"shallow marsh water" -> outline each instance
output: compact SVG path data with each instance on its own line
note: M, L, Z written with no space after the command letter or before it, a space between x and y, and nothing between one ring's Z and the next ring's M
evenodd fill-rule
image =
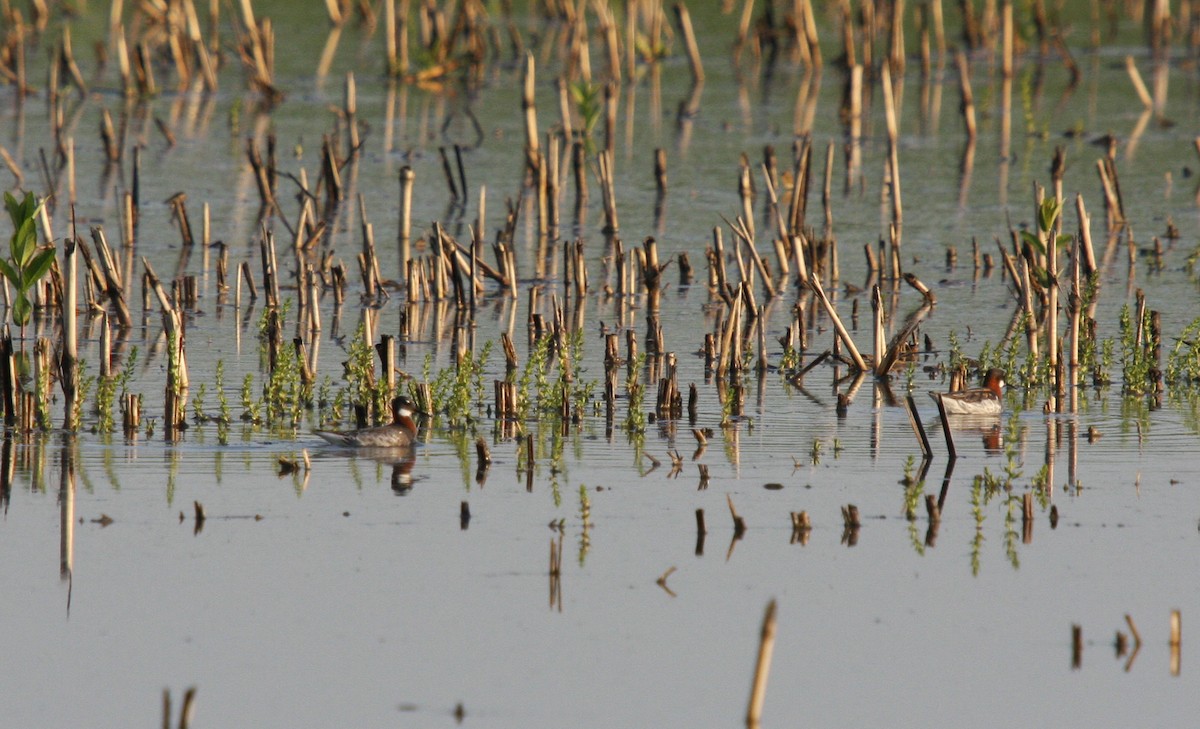
M1200 603L1194 576L1200 561L1197 392L1170 389L1158 410L1112 387L1082 391L1078 416L1043 416L1044 393L1011 392L1001 431L1020 473L1013 494L1028 491L1053 442L1054 477L1037 506L1031 541L1023 540L1019 503L971 488L976 474L1003 472L1010 456L984 448L980 434L964 430L933 543L926 519L905 520L904 467L921 454L905 413L864 383L844 419L835 414L834 369L820 366L797 389L775 372L749 380L745 419L722 431L716 392L693 353L716 324L704 285L666 290L660 310L668 350L679 353L680 382L701 385L701 426L717 432L697 459L688 425L649 424L641 442L623 432L623 400L611 433L592 409L558 441L553 420L527 423L539 448L532 492L518 470L518 441L494 437L490 418L477 424L495 458L484 485L474 483L473 436L434 421L417 456L410 491L391 489L392 463L322 449L307 422L295 434L234 424L226 446L211 424L196 424L175 444L154 436L36 434L12 439L13 481L0 526L3 677L0 696L8 726L122 726L156 720L162 690L199 689L195 726L451 725L460 701L472 726L732 725L742 722L764 605L779 600L779 628L765 721L835 726L1183 725L1200 707L1191 679L1188 626ZM1120 59L1130 46L1077 53L1086 75L1072 95L1057 65L1045 66L1045 88L1034 94L1032 61L1025 59L1014 90L1012 159L999 161L997 86L985 62L977 63L976 96L984 110L974 172L964 194L958 168L964 145L953 74L941 76L938 113L923 116L916 70L906 80L901 126L907 268L934 286L939 302L922 327L939 348L919 364L943 362L951 331L971 357L1004 334L1013 301L999 272L976 278L968 261L971 236L990 251L1012 220L1032 220L1032 182L1048 183L1052 146L1067 145L1067 196L1086 195L1097 241L1104 240L1094 137L1111 130L1123 139L1117 161L1136 239L1142 247L1172 219L1182 232L1157 273L1140 256L1131 278L1123 247L1104 271L1097 315L1102 337L1117 337L1117 311L1142 286L1171 338L1195 317L1196 283L1183 266L1199 235L1192 188L1194 68L1172 67L1171 127L1152 124L1135 138L1140 113ZM332 131L343 71L356 70L361 119L371 128L354 179L375 228L384 276L396 277L396 172L407 163L417 171L414 225L423 231L448 214L437 146L466 132L461 110L469 103L486 130L484 143L465 157L473 199L450 232L465 239L481 183L488 186L489 229L518 187L522 149L517 72L495 67L477 92L390 87L379 78L380 39L347 26L328 78L313 78L326 27L318 3L291 15L280 2L256 5L277 24L279 84L289 97L269 115L259 114L230 69L214 98L165 94L130 112L143 143L143 209L137 246L165 278L177 267L179 239L160 200L185 190L195 226L202 201L212 204L213 236L231 245L230 263L257 262L257 196L244 153L244 137L275 131L282 170L315 174L320 135ZM687 249L699 275L711 228L737 213L737 157L771 143L787 161L802 70L782 63L769 94L752 68L739 79L728 62L729 18L694 9L709 77L688 138L678 133L674 110L689 88L682 56L663 63L659 108L645 81L624 86L616 148L618 204L626 247L654 234L664 255ZM215 363L224 362L226 394L236 415L244 374L262 380L257 324L263 308L222 302L197 250L185 269L201 278L201 301L187 333L194 394L206 382L205 410L215 411ZM877 240L887 223L879 192L885 148L881 104L873 103L863 149L863 188L833 198L844 282L865 280L861 245ZM111 68L72 117L79 167L78 217L118 238L118 176L102 185L99 110L121 110ZM595 185L582 235L594 286L584 304L585 378L602 376L601 323L645 333L645 301L605 298L603 220ZM491 295L475 317L477 344L496 339L512 319L521 356L536 242L527 205L517 247L525 283L517 301ZM18 110L11 87L0 88L2 139L34 183L38 148L50 146L41 98ZM165 358L157 312L124 341L141 352L130 389L146 394L146 413L161 413ZM450 365L452 314L424 309L425 324L399 365L419 378L428 354L435 370ZM337 381L360 310L350 302L337 314L326 296L320 377ZM843 138L836 116L841 73L825 69L812 122L817 151ZM945 388L918 368L911 379L936 451L924 491L939 493L947 460L924 391ZM359 245L357 209L347 204L332 244L351 269ZM652 150L668 149L670 184L661 225L655 225ZM773 365L797 294L791 288L772 304L768 333ZM1115 657L1111 644L1129 613L1145 641L1135 659ZM1172 676L1166 618L1183 610L1182 670ZM551 70L538 78L542 130L557 117ZM276 477L277 461L309 449L312 473ZM814 527L805 544L792 543L789 511L810 512ZM548 547L562 540L561 601L547 576ZM80 49L106 14L93 6L73 26ZM864 524L851 541L843 532L839 507L857 504ZM378 332L399 331L399 295L382 307ZM750 529L734 542L725 499L730 496ZM1083 626L1083 664L1072 667L1070 625ZM180 142L168 149L154 129L153 117L168 119ZM916 292L900 289L895 321L919 307ZM863 316L854 336L866 348L870 298L859 293ZM812 336L811 355L832 346L827 321ZM99 337L93 321L80 350L95 363ZM699 551L693 512L703 508L710 532ZM668 448L684 453L684 471L671 479ZM203 502L209 519L196 531L191 502ZM503 376L503 359L494 351L485 380ZM54 210L55 234L67 231L65 205ZM711 483L699 491L696 462L709 466ZM959 249L957 269L942 266L948 245ZM64 488L64 462L73 464L76 486ZM1060 134L1077 126L1093 134L1067 141ZM470 503L469 528L458 523L460 502ZM549 276L542 305L562 283Z

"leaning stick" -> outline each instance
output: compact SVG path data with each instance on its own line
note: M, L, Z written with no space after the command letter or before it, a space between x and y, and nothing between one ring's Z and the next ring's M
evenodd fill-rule
M833 323L839 338L846 347L854 365L860 371L867 371L868 367L862 357L836 311L822 288L819 276L814 271L809 278L809 283L823 307Z
M932 451L928 436L918 415L915 401L911 393L906 399L908 412L913 429L920 442L924 459L928 459L932 458Z
M1148 110L1153 109L1153 101L1149 92L1136 66L1133 56L1127 55L1125 59L1126 69L1129 75L1135 91L1144 107Z
M679 2L674 5L674 11L679 31L685 47L693 79L693 85L703 84L705 78L700 53L688 10L684 3Z
M935 399L938 408L944 436L947 444L949 459L952 462L957 459L956 450L947 414L942 397L940 392Z
M748 727L757 727L760 722L774 645L776 630L776 601L773 599L768 603L762 625L760 643L746 720Z

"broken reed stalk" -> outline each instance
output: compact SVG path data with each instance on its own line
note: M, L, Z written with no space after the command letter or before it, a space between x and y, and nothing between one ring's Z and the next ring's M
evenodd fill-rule
M893 278L898 278L900 273L900 232L902 228L903 213L898 155L898 126L891 72L887 63L882 66L882 89L884 97L885 115L888 139L890 181L889 185L892 203L892 222L895 229L895 235L893 243Z
M874 373L876 377L884 377L889 373L884 364L887 352L886 337L884 322L884 304L880 288L877 284L872 287L871 301L873 316L873 351L875 368Z
M957 458L956 450L947 413L940 392L935 400L938 409L944 436L947 444L949 460L953 462Z
M523 68L522 85L522 107L525 124L525 139L526 171L532 181L537 179L536 173L539 163L539 138L536 109L536 74L534 57L532 52L527 51Z
M809 283L819 301L834 325L838 337L847 349L853 364L859 372L865 372L869 369L829 299L823 289L818 275L814 272L810 275Z
M795 253L799 269L798 276L802 282L807 276L807 270L802 248L798 242L789 234L786 221L780 208L775 183L773 179L772 169L765 163L762 167L764 180L768 193L769 202L774 214L778 239L776 242L778 263L781 274L787 275L790 270L786 251L790 243L794 243L796 249Z
M1125 56L1125 63L1126 69L1138 97L1146 110L1152 110L1154 105L1152 98L1143 80L1132 55Z
M684 2L677 2L673 8L677 27L683 40L684 46L693 80L693 86L702 84L705 78L701 56L696 39L689 12Z
M747 712L746 722L748 727L757 727L760 723L765 697L776 633L776 620L777 604L773 598L767 605L761 629L760 642Z
M753 230L749 227L745 219L740 216L730 225L737 238L744 242L761 280L768 298L774 298L777 291L765 263L755 247Z
M64 347L59 364L61 385L64 395L64 428L71 433L77 430L79 424L76 419L76 401L79 382L77 336L77 266L76 251L79 241L73 237L68 237L64 242L63 268L65 275L62 308L62 322L64 341Z
M1135 650L1141 646L1142 642L1141 636L1131 615L1125 613L1124 618L1126 622L1134 641Z
M1107 228L1111 231L1122 226L1125 222L1123 207L1116 178L1115 164L1108 158L1102 158L1097 161L1098 173L1101 183L1105 201L1106 216L1108 223Z
M913 273L905 272L903 275L904 280L915 290L921 294L929 305L934 305L937 303L936 296L931 289L917 278Z
M127 305L120 271L109 247L102 228L98 227L91 227L91 234L96 250L96 254L104 279L104 290L110 301L116 310L122 327L127 329L133 327L133 319Z
M848 530L858 530L861 526L861 522L858 507L853 504L848 504L841 507L841 511L843 519L844 528Z
M727 494L727 502L734 525L734 538L739 538L743 535L746 529L746 524L743 517L738 514L734 505L730 494Z
M597 162L598 176L601 184L602 200L606 224L602 232L609 234L616 234L619 230L619 224L616 206L613 164L613 155L606 150L598 154Z
M932 449L926 432L918 414L914 397L910 394L906 397L907 409L912 427L919 440L921 447L924 459L928 459L932 458Z
M1090 216L1087 214L1082 195L1077 193L1076 198L1076 210L1079 223L1077 246L1082 247L1082 255L1080 262L1082 267L1081 274L1089 277L1097 271L1097 265L1091 236L1090 221Z
M5 427L12 428L18 424L18 401L21 397L21 387L16 362L12 336L8 329L4 328L3 332L0 336L0 395L3 399L5 423Z
M969 64L965 54L960 51L956 53L956 63L958 70L961 98L961 108L967 136L968 144L973 144L977 135L975 105L971 85Z
M163 321L170 345L168 353L168 366L166 392L166 436L173 439L176 427L184 420L186 409L186 395L189 385L189 378L185 352L183 320L177 309L173 305L148 260L144 256L142 260L147 282L156 294L163 312Z
M408 262L411 258L411 236L412 200L415 174L412 168L404 165L399 172L400 188L400 228L399 232L400 260L402 271L406 269Z

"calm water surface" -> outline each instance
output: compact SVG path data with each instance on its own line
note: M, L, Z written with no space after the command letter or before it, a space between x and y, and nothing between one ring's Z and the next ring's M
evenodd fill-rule
M1200 611L1196 392L1169 390L1160 409L1120 395L1120 385L1082 392L1078 416L1042 416L1043 393L1010 392L1001 449L985 448L982 430L958 432L959 458L950 476L928 391L946 387L921 369L944 361L951 331L969 357L1003 337L1014 303L999 272L977 277L969 264L971 238L993 252L995 238L1032 219L1032 184L1047 184L1054 145L1067 147L1066 195L1085 194L1097 242L1105 238L1094 136L1116 133L1122 187L1137 245L1178 225L1160 272L1142 256L1131 271L1121 246L1103 273L1097 317L1102 337L1117 337L1118 310L1142 287L1170 339L1195 317L1196 282L1183 267L1199 235L1192 179L1196 71L1174 65L1164 116L1178 123L1138 129L1140 112L1122 61L1135 46L1076 52L1085 77L1072 91L1057 61L1040 69L1027 58L1014 81L1012 156L1000 161L999 85L985 59L975 63L981 134L970 180L959 174L964 145L955 75L946 69L924 89L914 61L905 80L901 122L907 268L934 286L939 302L922 327L936 349L891 385L902 396L911 382L935 448L923 491L943 496L942 524L906 520L903 475L921 456L906 413L865 381L843 419L834 410L841 372L820 365L796 388L774 371L748 381L746 418L723 432L717 393L694 353L717 324L705 286L678 287L671 267L660 311L668 350L679 353L680 382L700 385L700 426L717 430L699 455L688 424L649 424L643 438L626 435L622 400L612 429L592 410L563 437L554 421L528 422L539 452L532 490L518 469L519 441L498 437L486 416L468 433L432 422L416 459L410 491L392 490L392 462L325 450L307 422L295 433L233 425L226 445L212 424L196 424L175 444L154 436L33 434L11 440L12 482L0 524L1 701L7 727L120 726L157 722L162 690L199 689L195 726L447 726L460 702L470 726L729 726L742 723L764 605L779 600L779 625L765 721L823 726L1181 726L1197 713L1188 627ZM438 219L463 240L486 184L488 230L520 190L522 131L515 71L494 66L476 91L390 86L380 78L381 38L348 25L326 77L315 72L327 25L320 4L256 3L276 23L278 84L289 96L274 112L260 112L231 67L214 97L167 93L127 111L131 137L144 143L138 250L167 278L180 267L179 237L161 200L185 190L196 228L202 202L211 203L213 237L230 245L230 263L257 262L257 196L243 140L277 135L280 171L316 177L321 135L333 132L345 71L356 70L365 155L347 177L375 227L384 277L398 278L396 173L407 163L417 171L414 224L424 235ZM709 78L687 136L675 124L690 78L681 55L664 61L657 91L647 78L622 87L616 150L618 204L627 248L654 234L664 256L686 249L700 276L711 228L738 214L737 157L774 144L786 169L800 91L818 82L812 130L818 153L844 138L836 116L843 75L829 66L817 81L785 62L768 85L758 68L731 69L732 22L714 9L695 12ZM217 361L236 418L245 374L262 386L258 307L218 297L214 272L196 251L181 269L200 278L201 298L187 334L194 389L206 383L204 410L215 413ZM118 201L129 170L106 177L97 130L102 109L126 114L114 77L81 52L92 93L68 106L79 168L77 216L119 241ZM867 279L861 249L887 230L880 195L886 136L878 89L865 126L862 182L843 195L846 169L838 152L833 209L845 283ZM593 288L582 305L585 379L603 378L601 325L645 333L645 299L620 302L601 293L609 269L598 186L574 232L570 180L564 182L564 234L584 238ZM324 299L320 377L337 384L357 322L359 211L346 205L331 238L353 281L347 306ZM491 294L474 318L477 347L513 323L523 363L529 285L543 285L542 312L563 284L552 275L535 283L536 229L527 199L516 246L525 282L516 301ZM38 149L52 147L42 96L18 109L11 86L0 88L2 140L41 195ZM140 349L130 385L159 416L167 360L157 312L119 341L120 357ZM400 366L415 377L451 364L453 314L428 305ZM465 211L450 210L437 146L472 140L466 109L480 118L485 141L465 155L472 200ZM972 487L975 476L1017 469L1012 496L1020 498L1048 462L1054 464L1026 540L1018 500ZM772 366L797 296L791 287L767 307ZM543 132L557 120L554 63L539 69L538 109ZM656 221L651 153L667 149L671 189ZM858 346L869 349L869 296L834 287L844 317L859 296ZM107 8L91 7L74 23L77 50L101 35ZM1145 641L1136 657L1116 657L1112 644L1129 613ZM919 308L919 295L906 287L887 297L894 325ZM1174 676L1167 627L1171 609L1184 614L1181 666ZM495 459L484 484L475 481L474 435L488 438ZM97 362L99 323L82 321L81 357ZM814 523L806 543L793 543L789 512L807 510ZM311 473L277 476L278 461L306 450ZM378 332L399 331L399 294L380 310ZM853 502L863 517L857 535L844 535L839 508ZM548 551L561 543L563 566L557 594L548 574ZM813 354L833 346L825 319L811 333ZM1083 626L1082 665L1072 667L1071 624ZM727 497L750 527L733 542ZM294 186L281 178L281 204L294 222ZM45 79L45 48L30 53L33 79ZM485 381L504 376L498 349L487 362ZM704 508L710 533L697 545L695 510ZM179 141L168 149L153 119L168 122ZM65 204L52 215L56 237L69 230ZM203 502L209 518L197 531L192 502ZM958 247L960 266L944 268L946 246ZM683 471L672 477L669 449L682 453ZM697 463L709 467L710 484L700 490ZM470 503L469 529L458 522L461 501Z

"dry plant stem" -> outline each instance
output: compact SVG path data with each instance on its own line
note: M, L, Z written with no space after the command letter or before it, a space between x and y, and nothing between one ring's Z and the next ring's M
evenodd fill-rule
M882 82L889 149L890 187L892 202L892 221L896 230L893 251L893 277L898 279L900 272L900 232L902 228L903 213L898 155L898 125L895 104L895 99L889 67L885 64L882 69Z
M121 276L105 237L102 229L98 227L91 227L91 233L96 250L96 255L103 273L105 292L116 309L122 328L128 329L133 327L133 319L126 302Z
M783 213L780 207L776 189L769 168L764 164L762 168L763 176L771 207L774 212L776 227L776 232L780 241L784 242L785 249L791 240ZM789 269L786 256L780 256L779 261L781 274L787 274ZM806 268L803 264L803 252L797 254L802 280L806 277Z
M932 458L932 449L926 432L918 414L915 400L911 394L906 397L907 407L911 425L920 442L924 459Z
M1098 174L1100 178L1105 199L1107 216L1109 221L1109 230L1112 230L1124 224L1125 220L1122 203L1117 189L1116 182L1112 175L1115 170L1107 159L1103 158L1097 161Z
M62 321L64 341L64 349L61 356L60 365L61 384L64 395L64 428L72 433L79 426L75 419L76 401L79 381L77 339L77 319L76 315L77 297L77 238L67 238L64 242L64 252L63 265L65 277L62 307Z
M1046 268L1050 284L1047 293L1045 318L1048 361L1053 382L1059 382L1058 373L1059 360L1058 321L1059 297L1057 254L1057 239L1058 227L1061 223L1061 213L1060 220L1046 235L1044 242L1046 254ZM1052 397L1057 403L1058 388L1056 383L1052 388ZM1057 201L1061 211L1062 201L1060 196Z
M1022 256L1019 260L1020 286L1022 293L1022 309L1024 314L1028 347L1030 355L1035 358L1039 356L1040 349L1039 338L1039 329L1033 301L1033 290L1029 262Z
M944 436L947 444L948 452L950 461L954 461L957 457L956 450L947 413L943 402L940 393L935 402L938 408Z
M961 98L961 106L968 143L973 143L977 136L975 107L970 77L970 70L968 60L964 53L958 52L956 56L956 63L958 70Z
M540 151L536 107L535 88L536 90L535 60L532 52L527 52L523 68L522 105L525 123L525 132L526 170L532 180L536 180L536 173Z
M685 4L678 1L674 6L674 11L677 27L683 40L685 51L687 55L693 80L693 85L702 84L705 79L701 56L692 25L689 12Z
M1083 199L1081 194L1076 194L1076 209L1079 222L1079 234L1078 238L1082 249L1082 257L1080 262L1082 267L1082 274L1089 277L1097 270L1097 266L1091 237L1090 218L1086 211Z
M765 263L755 248L753 232L748 229L745 221L740 216L735 223L730 225L734 233L743 241L760 276L768 298L773 298L777 292Z
M931 289L917 278L914 274L906 272L903 275L904 280L914 289L920 293L925 299L927 303L931 305L936 304L936 296Z
M1140 646L1142 644L1142 640L1140 634L1132 617L1130 614L1125 614L1124 618L1134 640L1135 648Z
M814 273L810 275L809 282L819 301L834 325L838 336L847 349L853 363L859 372L865 372L869 369L866 364L833 306L822 288L819 277Z
M776 619L777 605L774 599L767 604L762 625L759 648L747 712L746 722L748 727L756 727L760 724L776 634Z
M746 526L744 518L739 515L734 506L731 495L727 494L727 502L728 506L734 526L734 535L736 539L745 533Z
M171 301L147 259L143 256L142 260L148 282L155 292L163 312L164 326L173 345L171 356L172 365L168 367L166 427L167 436L172 437L176 425L182 421L186 406L186 392L189 387L189 378L185 350L183 323L182 317Z
M877 378L887 376L888 372L884 365L887 351L884 323L884 306L881 291L877 284L872 289L871 301L873 314L873 354L875 367L874 372Z
M1125 58L1125 65L1136 94L1147 111L1153 109L1154 104L1150 94L1135 63L1133 56L1127 55Z

